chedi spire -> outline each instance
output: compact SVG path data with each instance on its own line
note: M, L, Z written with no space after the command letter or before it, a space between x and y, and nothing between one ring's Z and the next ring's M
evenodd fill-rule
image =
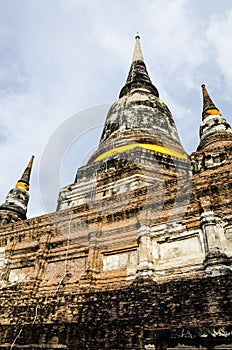
M11 189L6 197L5 201L0 207L0 226L1 226L18 221L26 219L27 207L29 199L29 189L31 170L33 164L34 156L32 156L20 179L16 184L15 188Z
M148 91L153 93L156 97L160 97L158 91L154 85L152 83L147 71L146 66L144 62L143 56L140 43L140 37L137 35L135 38L136 42L135 43L135 47L132 62L130 69L125 86L122 88L119 96L120 98L127 94L134 89L141 88L148 90Z
M29 185L31 172L34 159L34 156L32 156L28 164L21 177L19 181L17 182L16 187L21 187L27 189L25 190L29 190Z
M209 145L214 143L217 141L221 142L231 137L232 130L226 119L223 118L219 110L215 105L210 96L204 84L202 84L203 103L202 122L200 129L200 145L198 146L198 150Z
M135 46L132 62L139 61L144 61L144 60L141 48L140 41L140 37L138 34L135 38L136 41Z
M205 116L210 115L221 115L221 114L219 110L215 105L210 97L206 88L204 84L202 84L201 87L202 87L203 101L203 110L202 114L203 120Z

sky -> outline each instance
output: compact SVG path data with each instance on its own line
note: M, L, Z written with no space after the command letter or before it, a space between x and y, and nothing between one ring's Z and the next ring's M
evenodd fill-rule
M232 0L84 0L42 0L38 1L24 0L0 1L0 159L1 163L0 184L0 202L2 203L9 190L15 186L32 154L36 155L32 174L28 218L55 210L59 188L74 182L75 175L77 168L85 163L98 144L107 110L112 103L118 99L119 92L125 82L132 59L136 33L140 35L143 54L149 74L153 83L158 89L162 100L167 104L173 115L184 148L190 153L196 150L199 140L199 130L202 108L201 84L205 83L211 97L226 119L232 124L232 105L231 101L232 89ZM48 193L49 201L44 200L44 192ZM48 192L53 187L56 182L56 190Z

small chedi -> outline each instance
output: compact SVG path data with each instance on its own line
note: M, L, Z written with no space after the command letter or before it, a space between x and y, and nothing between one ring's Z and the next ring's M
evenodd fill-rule
M33 157L15 188L10 191L0 209L0 349L109 349L113 350L120 349L232 349L232 185L231 181L232 165L232 129L209 96L206 87L202 84L203 100L202 121L200 127L200 141L196 151L189 156L182 147L172 115L166 104L159 97L159 93L149 77L140 47L140 40L137 35L134 54L128 77L117 100L109 110L98 148L85 165L78 169L74 182L60 190L56 212L27 220L26 215L29 196L29 186Z

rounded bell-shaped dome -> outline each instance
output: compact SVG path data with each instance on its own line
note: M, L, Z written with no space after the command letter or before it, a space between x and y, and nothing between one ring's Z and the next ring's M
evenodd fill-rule
M166 104L152 93L144 89L133 89L129 94L125 95L112 105L108 113L105 124L100 143L100 146L108 140L117 139L132 139L137 142L148 142L154 144L171 147L177 151L185 152L182 148L172 115Z

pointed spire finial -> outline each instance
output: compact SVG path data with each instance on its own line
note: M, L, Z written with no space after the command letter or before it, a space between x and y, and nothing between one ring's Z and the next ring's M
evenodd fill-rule
M232 130L227 120L222 117L220 112L210 97L206 88L204 84L202 84L203 103L202 122L200 128L200 143L197 150L201 150L205 147L207 147L217 141L221 142L225 141L229 139L231 140Z
M136 41L135 46L133 58L132 62L139 61L145 62L144 61L144 59L142 53L140 42L140 37L137 32L137 34L135 38Z
M135 89L142 89L146 90L151 93L153 93L156 97L160 97L157 89L156 88L152 83L147 71L144 61L140 44L140 36L136 34L135 40L136 40L133 58L129 73L127 79L125 86L122 88L119 96L120 98L126 95L130 92Z
M21 187L27 190L27 191L29 190L29 186L31 171L34 159L34 156L32 156L28 164L21 177L19 181L17 182L16 187Z
M219 110L215 105L209 95L204 83L200 86L202 87L203 101L203 110L202 115L203 119L208 115L221 115L220 111Z
M27 207L29 199L29 185L30 177L34 156L32 156L27 166L20 179L16 184L15 188L11 189L6 197L5 201L0 207L0 226L1 226L18 221L26 219Z

